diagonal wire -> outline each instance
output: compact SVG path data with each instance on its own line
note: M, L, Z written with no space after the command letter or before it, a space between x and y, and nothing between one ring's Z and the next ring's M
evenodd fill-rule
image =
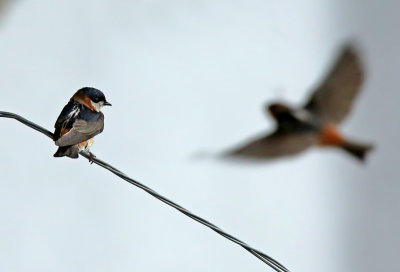
M87 152L81 151L80 154L84 157L91 160L94 163L108 170L122 179L139 188L145 191L156 198L179 211L194 220L213 230L225 238L239 245L273 269L278 272L288 272L290 271L277 261L260 251L251 247L245 243L224 231L215 225L204 219L192 213L183 207L168 199L141 183L129 177L125 174L109 164L97 158L90 158L90 156ZM16 114L8 112L0 111L0 117L11 118L16 120L40 132L53 139L53 133L42 127Z

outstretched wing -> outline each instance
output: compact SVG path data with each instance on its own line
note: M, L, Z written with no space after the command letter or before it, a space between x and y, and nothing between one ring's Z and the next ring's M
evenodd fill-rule
M354 100L359 92L363 81L364 76L363 67L359 55L355 49L350 46L344 47L335 64L322 83L312 95L310 99L305 106L306 109L313 111L321 117L322 121L337 124L343 121L350 111Z
M98 118L94 120L88 120L88 121L81 119L77 119L74 123L71 129L60 137L55 143L58 146L63 146L74 145L88 140L103 131L104 125L104 116L100 111L98 114Z
M228 156L234 156L245 157L255 159L272 159L280 157L287 156L295 155L304 151L313 145L317 143L318 139L318 135L314 132L294 133L283 133L275 132L270 135L253 140L236 149L227 153Z

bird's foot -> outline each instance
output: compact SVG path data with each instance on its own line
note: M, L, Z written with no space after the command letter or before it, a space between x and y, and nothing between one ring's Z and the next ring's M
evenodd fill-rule
M93 154L94 153L89 152L89 163L93 164L94 161L92 160L97 157Z

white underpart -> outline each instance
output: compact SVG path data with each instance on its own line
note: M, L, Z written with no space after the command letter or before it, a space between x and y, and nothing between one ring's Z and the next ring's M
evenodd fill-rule
M312 122L313 118L312 114L308 111L303 109L298 109L294 111L294 116L299 120L305 122Z
M100 112L100 110L104 105L104 101L99 101L101 102L96 103L92 101L91 102L92 106L96 109L97 112Z

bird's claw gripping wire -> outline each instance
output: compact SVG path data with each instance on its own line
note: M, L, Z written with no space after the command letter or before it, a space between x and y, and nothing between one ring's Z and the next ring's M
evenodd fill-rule
M89 156L89 160L88 158L90 164L93 164L94 162L94 160L96 157L92 152L88 152Z

